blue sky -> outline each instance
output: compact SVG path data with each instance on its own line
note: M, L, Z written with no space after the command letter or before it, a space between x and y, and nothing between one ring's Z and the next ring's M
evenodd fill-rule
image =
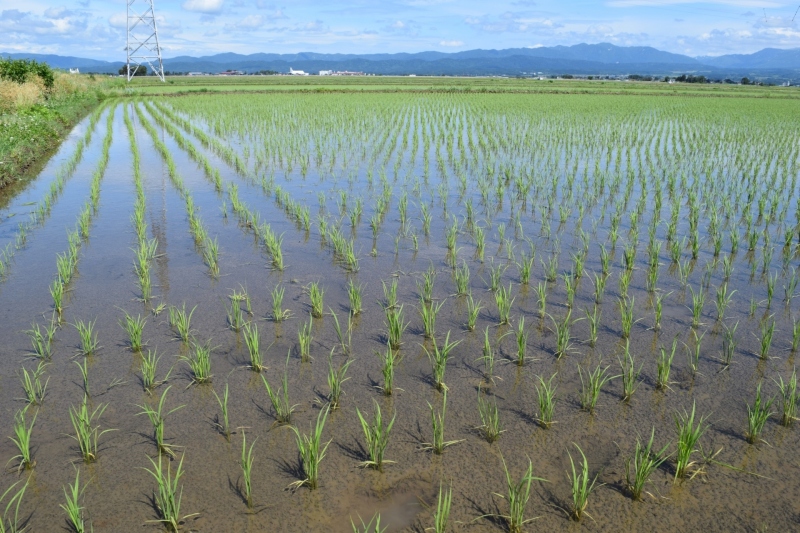
M428 50L455 51L482 48L527 47L607 42L619 45L646 45L691 56L754 52L766 47L787 48L800 47L800 14L792 21L800 0L718 0L702 2L687 0L563 0L557 1L505 0L381 0L154 0L164 56L205 55L223 52L252 53L258 52L289 53L308 51L334 53L418 52ZM126 0L0 0L0 51L48 53L124 61Z

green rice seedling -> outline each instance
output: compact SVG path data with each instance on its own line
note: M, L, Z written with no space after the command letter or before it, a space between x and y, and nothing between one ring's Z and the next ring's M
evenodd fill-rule
M597 474L592 479L589 473L589 466L585 454L579 446L575 444L582 458L579 469L576 468L572 455L568 453L571 467L571 475L568 476L570 481L573 500L572 516L576 521L580 521L585 513L589 517L585 510L588 504L588 499L591 493L597 486Z
M798 283L800 280L798 277L796 268L792 267L792 274L787 283L784 287L784 301L787 307L790 305L792 300L796 293Z
M320 288L318 282L312 282L306 289L308 293L311 305L311 316L314 318L322 318L324 310L323 305L324 289Z
M446 244L447 248L451 253L455 250L457 237L458 233L458 225L456 220L454 219L452 225L447 229L446 234Z
M245 343L247 347L249 355L249 363L248 368L259 373L266 369L260 349L260 345L259 334L257 324L251 323L245 323L243 327L243 332Z
M660 346L660 355L657 359L657 368L656 389L660 390L664 390L668 389L671 382L670 377L672 365L676 351L678 342L677 335L673 340L672 347L668 354L664 346Z
M462 440L450 441L445 441L444 437L447 397L447 389L444 389L443 394L442 409L438 414L432 404L428 403L431 415L432 428L433 432L433 437L431 442L422 444L422 450L430 450L437 455L441 455L446 448L463 441Z
M398 283L395 277L389 285L382 281L383 290L385 299L384 305L384 309L392 309L397 307L397 291Z
M422 299L421 297L419 309L421 319L423 323L424 337L429 339L434 337L435 331L435 324L437 315L443 306L445 301L440 302L438 305L434 303L427 305L423 297Z
M530 280L530 276L533 268L534 260L534 256L528 257L524 254L523 254L521 262L517 263L520 279L520 284L524 285L528 285Z
M764 360L768 359L771 346L775 330L775 322L774 318L770 320L771 316L766 320L762 321L760 326L761 330L760 347L760 358Z
M335 348L330 351L328 362L328 368L329 370L327 379L329 390L329 395L328 399L330 411L338 409L341 397L343 393L342 384L350 378L345 376L349 367L356 359L350 359L335 368L333 362L333 354Z
M732 299L733 295L738 291L734 290L729 292L727 283L724 283L717 288L716 293L715 303L717 310L717 320L719 321L723 320L726 310Z
M227 313L227 322L230 329L236 332L240 332L245 323L242 310L239 302L235 300L232 300L226 309Z
M240 466L242 470L243 484L243 493L246 504L249 510L253 508L252 484L252 469L254 462L253 450L257 441L257 437L253 442L248 449L244 428L242 431L242 448L240 462Z
M682 287L686 287L688 280L689 275L691 274L692 268L690 261L688 259L683 262L679 262L677 271L679 280Z
M310 350L311 342L313 338L311 333L313 322L313 318L310 314L309 321L304 323L303 324L298 331L298 353L302 362L305 363L311 361Z
M686 478L692 479L702 472L702 467L699 466L697 462L692 460L692 455L697 451L697 444L700 439L708 428L706 423L708 415L699 418L695 424L696 412L696 403L693 402L693 407L691 413L684 410L683 414L676 412L674 418L678 435L676 444L675 469L675 480Z
M623 355L619 360L621 371L621 375L623 386L623 392L622 401L629 401L640 383L639 378L643 364L636 368L635 356L630 351L630 340L626 339L625 349Z
M550 317L554 325L553 331L556 338L556 347L554 353L557 359L559 359L570 352L572 348L572 339L570 330L571 326L571 316L572 310L570 309L560 323L558 322L551 316Z
M517 361L516 359L517 366L524 366L526 357L528 334L525 330L524 317L521 317L518 323L517 329L514 333L517 347Z
M395 462L384 459L385 451L388 445L390 433L395 422L396 414L388 423L384 423L380 407L377 402L373 400L375 407L375 412L372 421L368 422L357 408L356 409L359 420L365 437L368 460L362 462L359 466L373 468L383 473L383 464Z
M58 274L58 278L63 285L68 285L72 278L73 272L73 263L71 257L64 253L58 253L56 261Z
M633 271L629 270L622 270L619 274L619 289L620 295L624 298L626 298L628 294L628 291L632 278Z
M768 310L771 306L771 304L774 294L775 287L777 280L777 272L772 273L774 274L766 276L767 301L766 304Z
M690 285L689 289L691 293L692 301L692 307L690 308L692 313L692 327L694 328L699 327L705 299L705 294L701 288L697 293Z
M166 376L161 380L157 380L156 376L158 363L162 356L158 356L156 351L148 350L147 355L142 355L140 367L142 387L149 396L155 388L162 384L167 382L172 371L172 368L168 371Z
M467 329L470 331L474 331L479 314L483 307L480 300L475 302L470 292L467 297Z
M329 406L321 410L317 418L316 425L309 435L302 434L293 426L289 426L295 434L301 465L305 479L296 481L289 486L291 487L298 488L302 486L308 486L312 491L318 487L319 479L319 466L324 457L330 442L322 443L322 434L329 411Z
M229 423L229 412L228 408L229 390L228 383L226 383L222 398L212 388L212 391L220 407L221 417L217 417L216 425L218 429L228 442L230 442L230 436L232 432Z
M90 396L90 392L88 372L88 360L84 359L82 364L75 361L74 362L78 367L81 374L83 384L83 388L85 395Z
M537 399L539 410L539 416L538 421L542 428L547 429L554 423L554 411L557 400L555 396L556 386L552 384L554 379L558 374L556 371L546 382L541 376L537 376L540 385L536 385Z
M585 381L582 368L578 364L579 377L581 382L580 401L581 408L594 415L595 408L601 391L605 384L621 376L612 376L608 374L609 366L603 367L599 363L593 371L587 371Z
M544 282L539 282L537 286L534 288L537 298L537 303L539 316L543 318L546 314L547 287L547 284Z
M470 272L469 267L465 261L462 261L462 266L459 268L457 267L453 269L453 276L456 287L456 295L463 296L467 294L469 289Z
M501 284L502 277L506 269L506 267L502 265L495 266L491 265L488 267L489 273L489 278L488 289L491 291L497 291Z
M653 302L654 314L654 322L653 331L661 331L661 320L663 312L663 299L671 293L656 292L654 296Z
M800 321L792 317L792 331L791 352L793 353L797 352L798 348L800 345Z
M756 395L752 405L747 404L748 426L746 434L746 439L750 444L754 444L760 440L760 436L767 421L774 413L771 409L773 402L774 404L775 396L768 400L763 400L761 392L762 384L760 381L757 386Z
M212 275L216 276L219 272L219 246L216 237L214 239L206 238L203 241L203 257Z
M80 355L89 356L93 355L100 348L97 335L94 331L96 320L85 322L82 320L78 320L73 325L78 331L80 339L79 353Z
M633 455L626 460L625 467L625 475L627 488L630 493L633 500L638 501L642 499L643 494L650 494L645 491L646 486L654 472L669 458L671 454L667 454L669 443L659 450L653 449L655 427L651 431L651 436L648 442L644 445L638 435L636 442Z
M587 319L589 326L589 330L590 336L588 342L589 346L594 346L596 344L598 337L598 330L601 318L601 312L596 304L591 314L588 309L584 309L585 317Z
M751 297L749 308L749 314L751 317L754 316L758 308L758 303L755 299L755 298Z
M30 372L24 367L22 369L22 374L20 377L21 384L25 394L25 401L30 405L41 405L44 399L49 381L49 376L42 384L42 378L46 367L48 363L40 360L36 368Z
M551 255L547 262L541 261L544 268L545 277L546 281L551 283L556 281L558 277L558 255L555 253Z
M190 371L192 380L192 384L203 384L210 383L213 376L211 372L211 354L212 348L208 342L202 345L193 341L192 352L190 355L180 357L180 359L188 364Z
M99 404L94 410L90 410L88 405L89 401L88 396L85 395L81 404L78 408L71 406L69 410L69 415L75 434L72 438L76 439L83 461L88 464L96 461L98 449L98 441L101 436L107 433L115 430L107 429L100 431L100 427L97 423L104 412L108 404Z
M272 320L276 322L281 322L290 317L290 311L282 309L282 303L285 292L285 289L277 284L271 292L272 306L273 313L272 316Z
M510 313L511 307L516 298L511 296L512 292L512 285L510 282L508 289L500 285L495 291L495 298L498 311L500 325L509 324L510 322Z
M800 398L797 391L797 372L794 368L792 375L787 382L783 382L783 377L779 376L779 381L774 381L779 388L782 407L781 425L785 427L791 427L797 418L797 403Z
M388 530L388 526L381 529L381 517L380 513L376 513L370 520L369 522L365 523L359 515L359 519L361 523L360 527L355 524L351 517L351 525L354 533L384 533Z
M628 243L623 249L623 267L628 271L632 271L635 264L636 248L635 243Z
M31 444L31 437L35 422L38 415L38 409L33 416L29 425L27 423L26 416L29 405L15 412L13 425L14 431L14 436L10 438L15 445L19 453L11 458L8 462L18 460L17 471L32 469L35 465L32 455Z
M154 521L159 523L168 531L176 533L180 530L182 522L191 517L197 515L197 513L181 516L182 487L180 485L180 480L184 474L183 463L184 456L180 458L174 477L171 471L170 460L167 461L166 468L162 467L162 458L159 454L158 462L148 457L154 469L144 468L156 480L157 488L153 495L153 499L158 515L158 519Z
M291 421L291 416L296 406L291 404L289 400L288 371L289 354L288 353L280 388L276 391L272 388L264 375L261 375L262 380L274 411L274 416L277 423L282 424L289 424Z
M727 367L731 365L736 349L736 344L735 333L739 323L737 322L731 327L725 326L723 332L723 356L722 361L724 366Z
M24 494L28 486L28 480L26 480L22 487L14 493L8 501L4 509L2 517L0 520L0 533L22 533L26 528L21 526L19 513L19 509L21 505ZM21 480L14 483L5 490L0 497L0 503L3 502L22 481ZM13 514L10 513L13 507Z
M626 297L618 299L621 319L621 336L626 339L630 337L632 327L638 320L635 321L633 317L634 307L634 297L630 297L630 298Z
M499 416L499 412L495 398L488 399L482 392L479 386L478 395L478 410L481 421L481 425L476 428L480 431L488 443L492 443L498 439L503 431Z
M129 341L129 345L132 351L139 353L144 345L142 337L143 337L143 329L147 321L139 315L135 318L123 311L125 314L124 320L120 320L120 326L128 333Z
M63 311L64 286L60 279L56 279L50 284L49 288L50 292L53 302L53 308L56 314L60 317Z
M435 339L432 339L433 350L429 351L427 347L423 347L431 363L433 383L437 390L444 392L447 388L444 382L444 377L447 363L451 350L461 342L460 340L453 343L449 342L450 332L449 330L443 345L439 347Z
M64 486L65 504L58 504L65 511L70 528L75 533L85 533L93 530L90 525L88 530L84 516L84 507L79 503L87 487L88 483L81 488L80 483L80 469L76 468L76 475L74 483L69 485L69 491Z
M157 447L159 454L164 454L174 458L173 446L165 442L164 433L166 417L184 407L185 405L178 406L164 413L164 406L166 398L171 386L167 386L163 391L156 408L153 408L145 404L137 406L143 410L136 415L146 415L152 424L154 433L153 439Z
M511 476L503 457L501 455L501 459L503 466L507 485L506 494L494 493L492 494L507 501L509 509L507 515L485 515L478 518L493 517L501 519L505 522L509 533L522 533L524 525L536 519L534 518L525 519L525 510L530 499L531 489L531 485L533 481L541 481L546 482L547 480L533 476L533 469L531 459L528 460L528 466L525 472L519 481L514 481Z
M410 323L404 322L403 311L403 306L402 304L398 307L387 307L385 312L386 316L387 336L390 347L394 350L400 349L402 336L402 335Z
M427 272L422 273L422 282L417 281L417 286L422 300L427 303L432 301L436 272L431 265Z
M434 522L432 528L427 528L434 531L434 533L446 533L450 515L452 500L452 486L445 491L441 481L437 501L437 505L433 515Z
M351 278L348 284L348 294L350 310L350 314L353 316L360 314L362 310L362 295L364 286L355 284Z
M49 329L45 327L43 332L41 327L37 324L33 323L30 330L25 332L29 337L32 348L30 354L39 359L48 360L52 357L52 340L54 333L51 335Z
M175 306L169 306L169 322L171 327L175 329L179 337L184 343L188 343L192 334L191 325L191 321L193 314L197 308L195 305L187 314L185 301L180 309Z
M596 304L600 304L602 303L605 287L607 277L603 274L599 275L595 273L593 276L593 281L595 289L594 295L594 299Z
M394 386L394 377L396 358L387 342L387 347L385 352L376 352L381 361L382 365L381 370L383 378L383 386L377 387L382 391L385 396L390 396L393 394Z
M570 275L565 273L562 277L565 285L566 299L565 305L569 308L572 308L573 303L576 289L576 285L574 280Z
M607 276L610 271L610 264L611 258L609 252L606 250L605 245L601 245L600 250L601 269L603 276Z

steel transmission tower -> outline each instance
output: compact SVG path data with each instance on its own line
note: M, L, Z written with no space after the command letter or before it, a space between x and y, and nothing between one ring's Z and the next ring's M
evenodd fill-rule
M154 11L153 0L126 0L127 6L127 41L126 45L127 59L127 81L129 81L137 71L139 66L150 67L155 74L163 81L165 81L162 60Z

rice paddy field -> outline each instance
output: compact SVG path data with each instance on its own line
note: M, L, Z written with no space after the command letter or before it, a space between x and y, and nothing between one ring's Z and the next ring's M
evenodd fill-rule
M700 98L683 95L476 94L414 91L391 93L291 93L132 97L108 101L82 122L27 188L7 192L0 210L0 396L3 531L135 532L378 531L793 531L800 524L796 354L800 341L798 250L800 243L800 109L796 100L771 98Z

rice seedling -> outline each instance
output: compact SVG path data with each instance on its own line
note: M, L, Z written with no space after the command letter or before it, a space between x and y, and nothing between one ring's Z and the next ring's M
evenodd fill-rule
M94 328L96 320L85 322L81 320L76 321L73 325L77 330L80 338L79 353L80 355L89 356L93 355L100 348L97 335L94 331Z
M445 490L441 481L437 501L437 505L433 515L433 527L427 529L431 529L436 533L446 533L450 515L452 500L452 486Z
M642 499L643 494L653 495L645 491L646 485L650 482L650 478L655 471L672 455L666 453L670 445L669 443L659 450L653 450L655 427L652 427L650 440L645 445L637 435L636 442L632 456L627 459L625 465L625 476L627 488L630 493L633 500L638 501Z
M244 326L245 322L242 310L240 304L237 300L232 300L226 308L227 314L227 323L229 328L238 333Z
M203 384L210 383L213 376L211 372L211 354L212 348L209 342L202 345L195 341L192 347L192 354L180 357L180 359L188 364L192 381L191 384Z
M375 411L372 421L368 422L357 407L356 410L365 437L368 460L362 462L359 466L373 468L383 473L383 464L395 462L384 459L385 451L388 445L390 433L395 422L396 414L386 424L384 422L380 408L377 402L373 400Z
M177 331L179 337L184 343L188 343L192 334L191 323L192 316L197 308L195 305L187 314L185 301L180 309L175 306L170 306L168 309L170 326Z
M637 369L635 357L630 351L630 340L626 339L625 349L622 357L618 358L620 364L623 389L622 401L629 402L640 383L639 378L643 363Z
M541 376L537 376L539 384L535 386L537 394L537 400L539 411L539 416L537 420L543 429L548 429L554 422L554 409L558 399L555 397L556 387L553 383L554 378L559 374L556 371L546 382Z
M64 285L68 285L72 278L73 272L73 259L65 253L59 253L56 260L58 275L58 280Z
M792 331L791 352L793 353L797 352L798 348L800 345L800 321L792 317Z
M758 307L758 303L755 299L755 298L751 297L749 308L749 314L751 317L755 315L756 312Z
M601 271L604 277L608 275L610 271L610 264L611 258L609 252L606 250L605 245L601 245L600 250ZM612 250L614 248L612 245Z
M702 335L698 335L696 330L691 330L694 338L694 349L689 349L687 345L688 365L692 376L695 376L698 372L702 340L705 335L705 331Z
M581 408L594 415L594 413L600 393L604 385L620 376L621 375L611 376L608 372L609 366L603 367L599 363L595 369L586 372L586 378L584 381L584 374L579 364L578 367L579 377L581 382L580 399Z
M436 275L436 272L432 266L427 271L422 273L422 282L417 281L417 286L422 300L426 303L432 302L433 296L433 292Z
M34 413L29 425L26 420L26 417L29 405L15 412L13 426L14 432L14 436L10 438L15 445L19 453L11 458L8 462L18 461L17 471L32 469L36 465L32 455L31 444L31 437L35 422L38 415L38 410Z
M66 502L58 505L67 513L67 521L71 530L75 533L84 533L87 531L94 531L91 527L87 530L86 521L84 514L85 508L81 505L80 501L88 485L88 483L81 487L80 484L80 469L76 468L76 475L74 483L68 485L69 492L65 486L63 489Z
M65 290L64 285L58 278L50 284L49 288L50 292L53 302L53 309L60 319L64 309L63 304L64 292Z
M337 410L339 407L340 400L343 393L342 384L350 378L345 376L349 367L356 359L349 359L335 368L333 362L333 354L335 348L331 350L328 359L328 372L327 381L329 389L328 403L330 410Z
M305 478L292 483L290 487L298 488L302 486L308 486L312 491L318 487L319 479L319 465L324 458L327 449L331 441L322 444L322 434L329 411L329 406L320 411L316 421L316 424L309 435L301 434L294 426L290 426L296 437L296 441L300 458L301 467Z
M480 431L486 441L490 444L497 440L504 431L500 421L499 412L495 398L488 399L482 392L479 386L478 395L478 410L481 421L481 425L476 428Z
M533 481L539 481L546 482L546 479L533 476L533 469L530 457L528 460L528 466L521 478L517 481L513 480L503 457L501 456L503 466L507 485L505 494L493 493L493 495L506 500L509 509L507 515L485 515L478 518L491 517L499 518L505 521L509 533L522 533L524 525L536 519L534 518L525 519L525 511L531 495L531 485Z
M441 455L446 448L455 444L462 442L462 440L449 441L445 441L444 437L447 397L447 389L443 389L443 394L442 407L441 411L437 413L435 408L428 402L431 415L432 428L433 432L433 437L431 443L422 443L422 450L430 450L437 455Z
M572 308L573 303L576 289L576 285L574 280L570 275L565 273L562 277L565 285L566 299L565 305L569 308Z
M423 348L431 362L432 370L432 377L433 383L437 390L444 392L447 388L444 382L444 377L447 363L451 350L461 342L460 340L453 343L449 342L450 332L449 330L443 345L439 347L435 339L432 339L433 351L429 351L424 345Z
M298 354L302 362L306 363L311 361L310 353L310 349L312 338L311 331L313 323L313 318L310 314L309 321L304 323L303 324L298 331Z
M46 367L48 363L44 361L39 361L37 368L29 372L24 366L22 369L22 374L20 377L21 384L25 394L24 400L30 405L41 405L46 395L46 392L49 381L49 376L42 384L42 378Z
M320 288L318 282L312 282L306 289L309 296L311 307L311 316L314 318L322 318L324 310L323 305L324 289Z
M546 281L551 283L556 281L558 277L558 257L557 253L552 254L547 261L541 260L542 264L544 268L545 277Z
M467 329L470 331L474 331L479 314L483 307L480 300L475 302L470 292L467 297Z
M88 360L84 359L82 364L75 361L74 362L78 367L81 374L83 386L84 394L90 397L90 392L88 372Z
M428 305L422 297L420 303L419 310L423 325L424 337L429 339L434 337L435 331L435 324L437 315L443 306L445 301L440 302L438 305L434 303Z
M670 380L672 365L676 351L678 342L677 335L673 340L672 347L669 353L662 345L660 348L660 356L656 359L657 366L656 389L661 390L666 390L672 382Z
M692 301L692 305L690 309L692 313L692 322L691 324L693 328L697 328L700 324L705 298L705 294L701 289L696 292L690 285L689 289L691 293Z
M251 323L245 323L243 327L243 334L245 342L249 355L249 363L248 368L259 373L266 369L263 360L263 356L261 353L259 335L257 324Z
M774 294L775 287L777 280L777 272L772 273L774 274L766 276L766 283L767 297L766 306L768 310L771 306L771 304Z
M512 290L512 285L510 282L508 289L502 286L500 286L496 289L494 294L499 316L499 325L510 324L510 313L511 307L516 298L511 296Z
M536 294L537 298L537 303L539 316L543 318L546 314L547 286L545 282L539 282L534 290Z
M262 373L261 377L274 412L274 417L277 423L282 424L289 424L291 421L291 416L296 406L291 404L289 400L288 373L289 353L287 357L280 387L277 391L272 388L266 378Z
M45 327L43 332L41 327L37 324L33 323L30 330L25 331L30 340L32 348L30 354L39 359L44 360L49 360L52 356L52 342L55 332L55 325L50 328Z
M800 398L797 391L797 372L794 368L792 375L787 382L783 382L783 377L779 376L779 381L774 381L779 389L782 408L781 425L787 427L791 427L797 418L797 403Z
M748 428L746 434L746 439L750 444L754 444L760 440L760 436L767 421L774 413L771 409L775 399L775 396L768 400L763 400L761 391L763 385L760 381L757 386L755 398L752 405L748 404L747 406Z
M589 466L585 454L579 446L575 444L582 458L579 469L576 468L572 455L568 452L571 469L571 475L568 475L571 485L573 504L571 516L577 521L581 520L584 514L591 516L585 511L588 504L588 499L591 493L597 486L597 474L592 479L589 473ZM604 485L601 482L600 486Z
M98 440L104 434L116 430L112 429L106 429L100 432L100 427L97 423L104 412L108 404L100 404L92 411L88 405L89 401L88 396L85 395L80 406L78 408L71 406L69 410L69 416L76 435L69 435L75 439L78 445L82 458L85 463L91 463L97 460L98 444Z
M12 494L12 492L23 480L19 480L7 488L0 496L0 503L4 502L7 496L11 495L4 509L2 517L0 520L0 533L22 533L26 528L24 525L25 521L21 522L19 512L23 497L28 485L27 479L21 488ZM13 514L10 513L13 507Z
M387 307L385 313L386 317L387 335L388 341L391 349L395 350L399 349L402 343L402 335L408 326L410 324L404 321L403 312L403 306L402 304L398 307Z
M370 520L369 522L365 523L359 515L359 519L361 523L360 527L355 524L351 519L351 526L353 530L353 533L384 533L388 530L388 526L381 529L381 517L380 513L376 513Z
M290 311L282 309L282 303L285 292L284 288L278 285L276 285L271 292L272 306L272 320L275 322L282 322L290 317Z
M240 466L242 470L243 484L243 493L246 504L249 510L253 508L252 481L252 469L254 462L253 449L258 439L256 438L251 444L248 449L245 432L246 431L242 430L242 448L240 460Z
M715 305L717 309L717 320L719 321L723 320L726 310L732 299L733 295L738 291L734 290L729 292L727 283L724 283L716 289Z
M395 277L389 285L382 281L383 290L385 299L384 302L384 309L394 309L397 305L397 291L398 283Z
M163 380L157 380L156 377L158 363L162 356L158 356L156 351L148 350L147 355L142 355L142 359L140 365L141 381L144 391L150 395L155 388L162 384L167 382L172 371L172 367L167 373Z
M453 276L456 287L456 295L463 296L467 294L469 289L470 273L469 267L465 261L462 261L462 266L453 269Z
M760 329L761 329L760 346L760 352L759 356L763 360L769 359L769 354L775 330L775 320L769 318L761 322Z
M150 421L153 427L153 439L159 453L174 457L175 455L173 451L174 446L166 443L164 433L166 417L186 406L180 405L164 413L164 406L166 398L171 386L167 386L164 390L155 408L145 404L137 406L142 410L136 415L146 415Z
M685 411L682 413L676 412L674 416L675 423L678 435L676 443L675 466L675 480L686 478L691 479L702 472L702 468L697 462L692 460L692 455L697 451L697 444L700 439L708 428L707 421L708 415L702 416L696 421L696 404L694 401L691 413Z
M628 294L628 290L632 279L633 270L622 270L619 274L619 292L622 298L627 298Z
M228 408L229 390L228 383L226 383L224 391L221 397L212 389L214 395L220 408L221 417L217 417L215 424L220 432L229 443L231 433L232 433L229 422L229 412Z
M362 295L364 286L355 284L351 278L348 284L348 293L350 313L353 316L360 314L362 310Z
M723 332L723 354L722 361L724 366L727 367L732 363L736 348L736 344L735 333L739 323L737 322L731 327L725 326Z
M502 277L506 269L506 267L502 265L494 266L493 264L488 267L489 275L489 281L487 287L491 292L497 291L501 284Z
M571 322L570 322L572 310L570 308L567 313L560 323L558 322L551 316L550 317L554 325L553 331L556 337L556 346L554 354L558 360L559 359L571 351L572 344L571 339L572 339L570 330Z
M128 333L129 341L129 346L133 352L140 352L144 346L143 339L143 329L147 321L139 315L135 318L123 311L125 315L124 319L120 321L120 326Z
M524 366L526 357L528 334L525 330L524 317L521 317L518 323L517 329L514 333L517 347L517 357L516 362L517 366ZM488 327L486 332L488 333ZM487 342L488 340L488 335L487 336Z
M588 342L589 346L593 346L596 344L598 337L598 330L601 318L601 312L596 304L591 314L588 309L584 309L585 317L589 325L589 332L590 336L587 342Z
M183 522L187 519L198 514L181 515L181 505L183 489L180 485L180 480L184 474L183 467L184 456L182 455L173 477L169 459L165 469L162 465L162 458L160 454L157 462L148 456L153 468L144 468L156 481L157 489L153 494L153 500L159 517L153 522L158 522L168 531L175 533L179 531Z
M626 339L630 337L632 326L639 320L634 320L633 316L634 308L634 297L629 298L626 296L623 298L618 299L621 321L621 334L622 338Z

